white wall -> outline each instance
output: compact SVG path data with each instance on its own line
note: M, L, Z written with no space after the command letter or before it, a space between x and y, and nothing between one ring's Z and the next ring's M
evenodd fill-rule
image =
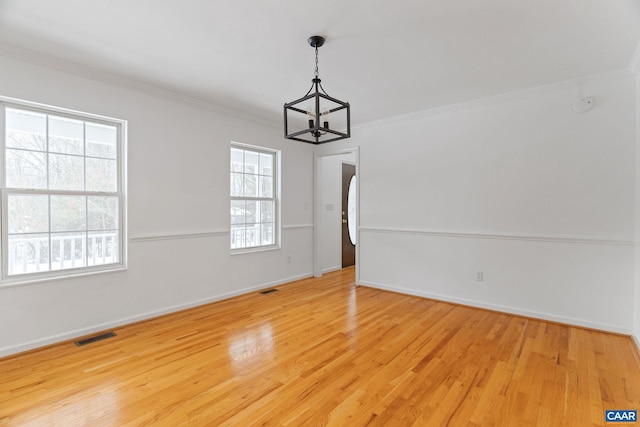
M360 283L404 292L625 333L640 335L640 283L634 283L634 253L636 142L635 126L636 78L623 72L374 123L354 129L352 139L327 145L324 150L360 146ZM129 270L0 289L0 356L231 295L312 274L313 146L282 140L280 127L270 127L174 100L100 82L79 75L0 56L0 94L13 97L129 120ZM228 145L230 140L282 149L283 250L235 256L228 255ZM586 94L597 98L597 108L583 115L572 112L571 104ZM476 271L484 271L484 282L474 281Z
M245 120L236 115L177 101L168 95L153 95L146 89L137 90L105 83L68 72L7 57L0 57L0 95L128 120L128 161L129 267L127 271L0 288L0 356L89 333L173 310L214 300L293 279L312 275L313 221L313 147L307 144L284 141L281 129ZM229 252L229 144L231 140L282 150L282 250L231 256ZM287 255L292 255L292 263L287 262Z
M354 129L350 145L360 145L360 284L623 333L631 333L634 326L634 294L635 78L629 71L579 80L373 123ZM591 111L579 115L571 110L574 102L584 96L595 96L598 105ZM484 272L484 281L476 282L476 272Z
M348 163L355 164L355 153L321 156L318 161L319 168L318 175L319 183L320 217L318 222L320 227L319 240L319 256L320 268L323 273L340 269L342 265L342 217L341 213L342 197L342 163Z

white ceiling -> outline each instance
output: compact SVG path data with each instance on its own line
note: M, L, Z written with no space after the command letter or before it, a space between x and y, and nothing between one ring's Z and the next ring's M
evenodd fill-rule
M309 89L314 67L314 53L306 38L317 33L328 39L320 51L320 76L328 93L352 104L352 120L356 124L570 79L628 68L640 37L640 0L227 0L0 0L0 49L24 49L175 92L280 123L283 103L301 97Z

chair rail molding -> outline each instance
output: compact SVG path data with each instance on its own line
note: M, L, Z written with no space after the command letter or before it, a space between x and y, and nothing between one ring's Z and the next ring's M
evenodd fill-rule
M359 228L360 232L369 233L401 234L440 237L483 239L514 240L525 241L534 241L560 243L590 244L624 246L636 246L635 241L621 239L597 236L546 235L501 233L439 230L375 227L366 226Z
M129 238L130 242L134 243L154 241L165 240L188 239L228 236L230 232L228 229L221 229L219 230L207 230L195 231L173 232L160 233L136 234Z

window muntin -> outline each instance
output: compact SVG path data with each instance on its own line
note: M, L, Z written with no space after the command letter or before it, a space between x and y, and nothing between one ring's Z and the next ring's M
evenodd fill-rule
M276 246L278 241L278 216L277 182L278 152L236 144L232 144L230 156L230 213L231 227L230 246L232 250L240 250Z
M123 217L124 202L122 172L122 123L43 108L33 108L21 105L2 104L4 123L2 174L2 277L9 280L30 277L44 278L57 276L61 270L66 274L111 269L124 265Z

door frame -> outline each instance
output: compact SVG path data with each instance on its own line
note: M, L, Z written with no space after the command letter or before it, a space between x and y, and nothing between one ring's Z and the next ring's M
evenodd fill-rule
M313 221L314 225L313 266L313 271L314 277L322 277L322 271L320 261L320 241L319 237L322 232L319 218L321 218L321 185L319 176L320 162L320 158L353 153L355 158L356 176L356 246L355 263L356 276L355 280L356 286L359 282L360 276L360 249L361 245L360 232L360 152L359 147L350 147L341 149L324 151L320 153L314 152L314 212Z

